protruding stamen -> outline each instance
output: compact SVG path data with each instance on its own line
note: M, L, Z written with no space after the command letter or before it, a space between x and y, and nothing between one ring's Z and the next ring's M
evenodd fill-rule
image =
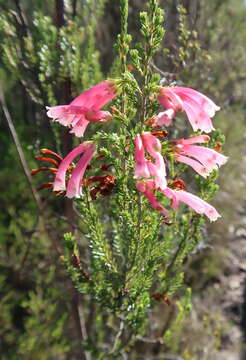
M62 160L63 160L61 156L60 156L56 153L51 150L44 148L40 150L41 155L42 154L46 154L54 156L60 163Z
M37 174L38 172L43 171L49 171L53 173L56 173L57 171L57 169L55 168L45 167L41 167L36 169L31 170L31 175L33 176Z
M165 130L161 130L163 131L158 131L152 132L152 135L155 136L162 138L164 138L168 136L168 132Z
M45 161L51 163L57 167L58 169L59 165L59 162L54 159L47 157L39 156L35 156L35 159L41 161Z
M50 182L43 184L37 188L38 191L46 188L52 188L53 186L53 182Z

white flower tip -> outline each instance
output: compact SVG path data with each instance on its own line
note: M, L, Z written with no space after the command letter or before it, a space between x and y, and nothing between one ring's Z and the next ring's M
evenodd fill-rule
M223 165L228 161L229 157L225 156L224 156L222 164Z
M59 183L55 183L53 186L53 191L65 191L66 189L66 187Z
M84 135L84 130L85 132L84 128L82 131L81 128L77 127L75 127L71 129L70 132L72 134L73 134L78 137L83 137Z
M75 197L75 195L73 193L69 192L67 192L66 195L67 198L71 199Z
M200 130L204 131L206 134L211 132L212 131L216 129L213 127L208 127L210 128L200 129Z
M156 186L160 188L161 191L162 189L162 191L166 189L167 187L167 182L165 181L160 181L156 180Z
M80 193L75 193L71 191L67 191L66 196L68 198L73 199L71 198L76 198L77 199L82 197L82 192Z
M206 212L205 213L205 214L209 219L212 223L213 222L217 220L217 219L221 217L221 216L217 211L215 208L212 208L210 209Z
M211 214L209 218L211 222L215 222L217 219L221 217L221 215L219 214L216 214L212 215L211 217Z
M53 191L64 191L66 190L66 186L63 179L61 179L58 177L56 177L53 185Z
M48 117L53 119L54 121L52 113L52 108L47 106L46 105L47 115Z
M67 188L66 195L66 197L71 199L72 198L78 197L76 195L76 191L73 191L76 189Z

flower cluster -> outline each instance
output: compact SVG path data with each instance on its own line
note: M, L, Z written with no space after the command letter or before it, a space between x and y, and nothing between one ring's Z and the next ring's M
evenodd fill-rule
M220 108L210 99L201 93L193 89L189 88L176 86L177 87L165 87L160 90L160 95L158 99L160 103L167 110L157 116L156 121L157 125L162 125L169 126L175 116L175 112L184 111L187 115L189 121L194 131L200 130L208 133L214 130L211 119Z
M99 184L93 187L90 191L92 199L96 199L97 194L106 195L110 194L116 182L112 175L99 176L95 176L88 179L83 179L86 170L90 162L96 151L96 145L89 141L82 143L71 151L64 159L60 158L58 170L54 168L55 178L53 183L44 184L43 187L52 187L54 192L58 194L65 193L68 198L79 198L82 194L82 186L86 187L93 182L99 182ZM113 117L110 112L100 110L116 96L116 89L112 83L108 81L104 81L87 90L74 99L69 105L63 105L51 107L47 107L47 115L64 126L71 128L70 132L79 137L83 136L87 126L91 122L104 122ZM80 159L76 165L73 165L73 161L80 155ZM45 158L38 159L51 162L55 159ZM44 170L44 168L33 170L32 175L36 174L39 170ZM52 153L53 156L58 154Z
M162 213L164 217L168 217L168 210L161 205L157 200L156 195L159 192L171 199L171 205L173 209L177 209L180 202L187 204L196 212L200 214L205 214L211 221L215 221L220 216L216 209L206 202L198 197L184 190L186 186L182 180L172 182L172 188L167 185L165 164L165 160L161 154L161 143L152 133L145 133L137 135L135 142L135 178L145 178L135 184L137 189L146 196L149 201L151 206ZM214 130L211 119L219 109L209 98L193 89L178 86L176 87L167 87L161 88L158 99L160 103L166 110L152 118L150 124L154 127L158 127L169 126L174 118L177 111L185 111L189 121L194 131L200 130L207 133ZM227 161L228 158L212 149L194 144L200 144L208 142L210 139L208 135L201 135L185 139L180 139L172 142L172 152L176 161L191 166L200 176L207 177L213 170L217 169ZM145 151L155 160L154 164L151 160L145 158Z
M167 154L162 154L162 145L158 137L162 138L167 136L167 132L159 128L170 126L177 112L185 112L194 131L200 130L207 133L213 131L212 118L219 109L209 98L195 90L188 88L176 86L177 87L161 87L158 96L158 101L165 109L146 123L159 131L145 132L137 135L134 141L135 149L134 159L135 157L134 176L137 190L146 196L151 206L166 218L170 215L168 211L157 199L158 192L171 200L170 204L173 209L177 209L180 202L185 203L199 214L205 214L212 222L220 216L214 207L193 194L186 191L186 185L180 178L168 181L166 167L168 163L168 153L172 155L174 161L186 164L201 176L205 178L227 161L227 157L212 149L201 145L210 141L209 135L199 135L184 139L180 139L169 142L169 149ZM115 176L109 174L93 176L83 179L87 167L96 151L96 145L89 141L82 143L71 151L63 160L56 153L48 152L56 158L41 157L37 159L52 162L56 168L43 167L32 171L32 175L42 170L48 170L56 175L53 183L44 184L43 187L53 186L53 192L66 194L68 198L80 197L82 193L82 187L93 185L90 189L91 199L95 200L99 194L104 195L109 195L116 184ZM70 128L70 132L79 137L83 136L85 130L90 122L104 122L112 117L111 112L102 110L104 106L115 98L117 93L116 85L111 81L103 81L78 96L68 105L61 105L48 108L47 115L61 124ZM72 163L77 156L81 156L76 166Z

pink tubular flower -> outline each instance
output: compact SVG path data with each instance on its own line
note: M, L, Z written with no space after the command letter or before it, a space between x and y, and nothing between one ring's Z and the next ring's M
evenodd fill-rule
M205 201L201 199L193 194L185 191L183 190L173 190L169 188L168 188L161 192L163 192L163 194L172 199L172 208L177 209L180 201L186 204L192 208L193 210L199 214L203 214L207 216L210 220L211 221L215 221L221 216L214 207L209 204Z
M135 161L134 178L139 178L143 177L147 178L154 177L157 185L163 190L167 185L166 178L166 170L164 161L163 157L160 152L161 150L161 144L159 140L154 136L150 133L146 133L137 136L135 140ZM145 158L145 149L148 153L155 161L154 164L152 161Z
M163 207L157 200L154 194L155 188L155 182L151 180L147 180L146 182L142 181L141 182L137 182L136 185L137 189L145 195L149 201L151 206L156 210L160 211L163 215L164 217L168 217L168 210Z
M98 84L87 90L74 99L69 105L63 105L51 107L47 107L47 115L55 121L57 121L63 125L71 128L70 132L74 134L79 137L83 136L85 130L89 122L104 122L112 117L111 113L107 111L101 111L101 108L109 102L116 96L116 92L114 87L112 83L108 81L105 81Z
M212 149L200 146L194 145L192 144L197 143L203 143L209 140L209 137L205 135L201 135L187 139L180 139L175 142L175 151L178 153L175 157L176 161L184 163L190 166L198 173L202 176L206 178L212 171L218 169L221 165L225 164L228 158Z
M210 99L201 93L193 89L189 88L176 86L177 87L163 87L160 91L160 95L158 99L163 106L168 109L172 109L175 111L185 111L187 115L189 121L194 131L196 131L199 129L207 133L211 132L214 129L212 123L211 119L220 108Z
M141 135L137 135L136 139L135 140L135 161L134 178L139 178L143 177L148 178L150 177L150 173L148 164L149 162L145 157L145 152L142 140Z
M64 158L60 164L54 181L53 190L56 191L63 191L67 189L66 196L70 198L75 197L81 197L81 181L87 166L89 163L96 149L96 147L93 143L89 142L84 142L75 148ZM75 168L73 170L70 178L66 187L66 174L67 170L74 159L81 154L83 154Z
M151 180L141 181L136 184L137 189L141 192L147 197L149 201L151 206L155 209L159 211L166 217L168 216L168 211L157 201L154 193L158 190L167 197L171 199L171 205L175 211L178 207L180 202L184 203L191 207L193 210L199 214L203 214L207 216L211 221L216 221L220 216L216 209L205 201L201 199L193 194L182 190L174 190L168 187L162 190L156 186L155 181Z
M152 125L161 127L166 126L167 128L171 124L173 119L175 116L175 111L171 108L168 109L163 112L160 112L159 114L152 118L153 122Z

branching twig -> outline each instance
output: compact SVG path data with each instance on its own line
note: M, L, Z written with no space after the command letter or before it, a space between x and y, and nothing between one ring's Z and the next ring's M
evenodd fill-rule
M116 334L113 346L111 353L114 354L119 346L121 336L122 336L124 329L124 324L125 326L123 319L120 323L120 327L118 333Z

